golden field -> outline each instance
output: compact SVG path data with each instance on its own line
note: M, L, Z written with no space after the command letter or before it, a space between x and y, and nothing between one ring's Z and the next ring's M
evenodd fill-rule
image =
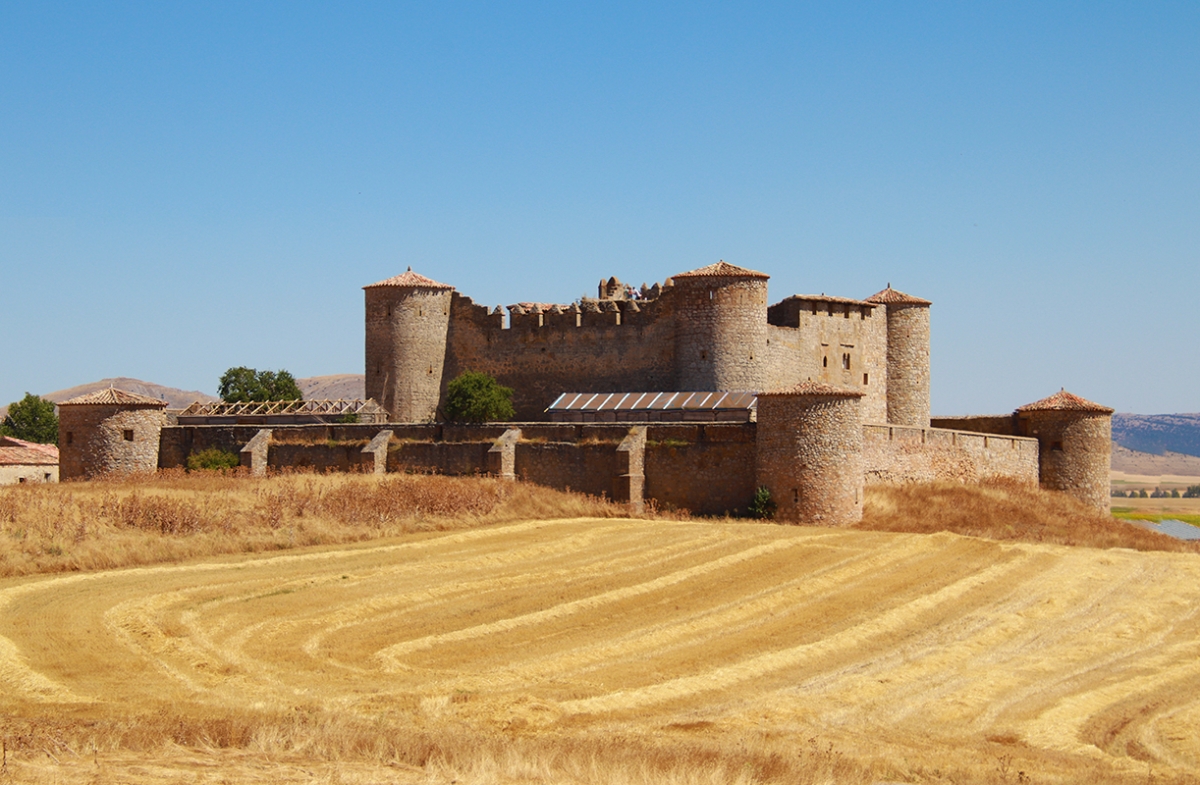
M555 783L1194 782L1200 774L1200 560L1192 548L1092 516L1055 497L1017 488L944 486L871 492L864 529L824 529L743 522L620 518L604 503L551 492L442 478L284 477L267 480L171 478L0 492L9 578L0 579L0 731L6 752L0 782L366 782ZM174 500L176 517L195 505L220 509L187 532L151 531L111 510L131 496ZM913 504L950 529L971 518L997 538L865 530L903 522ZM1054 529L1054 519L1130 541L1108 549L1048 543L1090 534ZM58 541L46 516L57 498L62 514L97 518L77 542L67 522ZM401 514L395 497L414 493L424 478L442 484L422 497L442 511ZM117 567L80 569L76 562L106 554Z

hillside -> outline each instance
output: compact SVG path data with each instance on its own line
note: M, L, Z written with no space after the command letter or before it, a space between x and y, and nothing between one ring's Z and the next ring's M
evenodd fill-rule
M365 377L361 374L338 374L297 379L297 383L303 395L306 400L360 399L365 397Z
M1200 456L1200 413L1182 414L1144 415L1118 413L1113 416L1113 441L1126 449L1160 455L1170 452L1193 456Z

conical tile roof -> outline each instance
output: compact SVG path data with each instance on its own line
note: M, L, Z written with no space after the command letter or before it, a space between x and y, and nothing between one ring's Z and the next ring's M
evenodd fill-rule
M727 263L722 260L716 263L694 270L674 275L672 279L689 278L735 277L746 277L766 279L770 277L766 274Z
M159 399L130 392L110 387L75 397L59 403L58 406L73 405L106 405L167 407L167 402Z
M932 305L931 301L927 300L893 289L889 284L885 289L867 298L867 302L882 304L893 304Z
M363 287L363 289L381 287L403 287L448 290L453 289L452 286L435 281L425 276L413 272L410 266L406 272L388 279Z
M1064 390L1038 401L1019 407L1016 412L1051 411L1073 411L1092 412L1112 414L1115 410L1073 394Z

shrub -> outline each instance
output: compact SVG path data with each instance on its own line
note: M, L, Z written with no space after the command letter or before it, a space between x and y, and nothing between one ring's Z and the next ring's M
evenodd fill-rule
M515 411L511 402L513 390L498 384L494 378L484 373L468 371L457 377L449 383L444 411L446 418L451 421L480 423L510 420L514 417Z
M219 379L219 394L222 400L229 403L248 402L302 400L303 396L292 375L287 370L273 371L261 371L243 366L228 369Z
M1200 485L1192 485L1187 488L1183 495L1184 498L1200 498Z
M750 517L760 519L772 519L776 510L776 504L771 497L769 489L764 486L760 486L756 491L754 496L747 509L747 512Z
M10 404L7 416L0 425L0 434L32 442L51 444L58 444L58 418L55 412L55 405L50 401L27 392L22 400Z
M189 471L206 470L225 470L234 469L240 466L240 459L239 454L213 447L189 455L187 459L187 467Z

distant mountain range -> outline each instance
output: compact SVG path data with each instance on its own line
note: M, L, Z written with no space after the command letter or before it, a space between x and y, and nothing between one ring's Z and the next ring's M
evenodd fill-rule
M1131 450L1160 455L1175 453L1200 457L1200 413L1186 414L1142 415L1116 413L1113 418L1113 442Z

